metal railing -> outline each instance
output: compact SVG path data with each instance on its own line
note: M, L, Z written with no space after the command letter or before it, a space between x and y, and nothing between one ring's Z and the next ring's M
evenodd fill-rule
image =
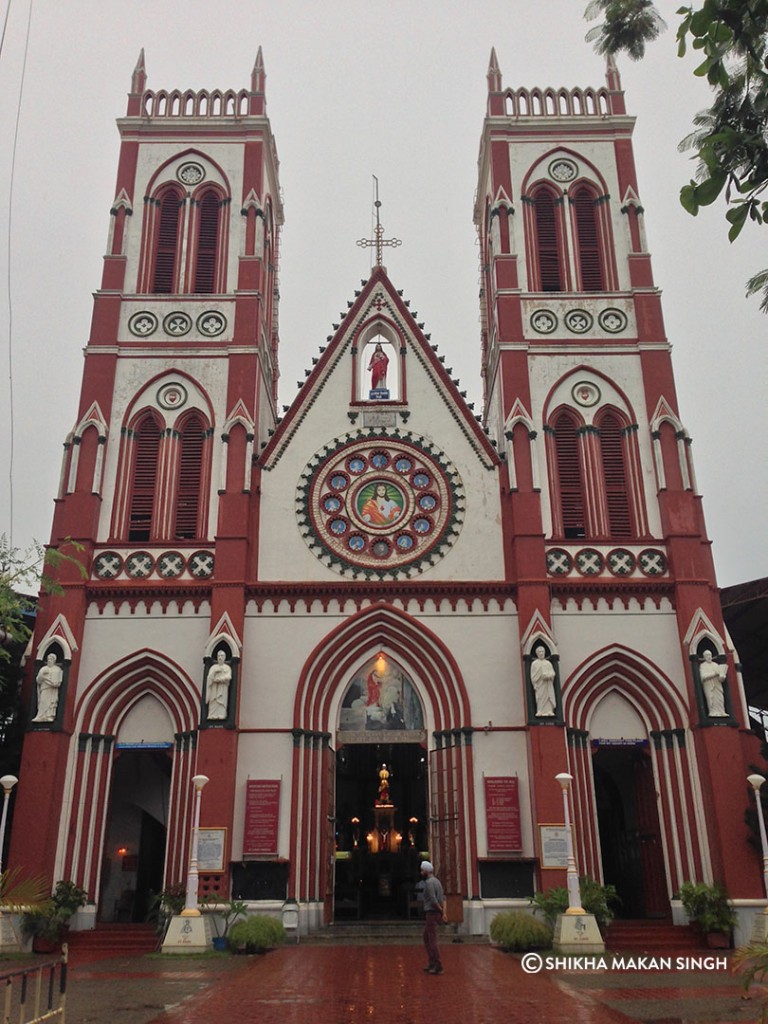
M68 947L64 943L60 959L47 961L40 965L0 974L0 984L4 988L2 1008L2 1024L38 1024L45 1021L55 1021L65 1024L66 987L67 981Z

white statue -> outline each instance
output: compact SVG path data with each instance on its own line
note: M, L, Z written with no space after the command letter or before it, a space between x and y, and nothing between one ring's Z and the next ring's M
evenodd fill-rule
M552 717L556 715L555 670L554 666L546 656L546 649L540 645L535 648L535 659L531 661L530 676L536 702L536 717Z
M699 671L700 679L707 705L709 717L728 717L725 705L724 683L727 673L727 666L715 662L711 651L706 650L703 655L703 660L700 664Z
M226 662L226 653L222 650L218 650L216 658L216 662L211 665L207 676L206 697L208 720L223 720L227 718L229 689L232 678L231 666Z
M37 713L31 721L35 722L53 722L55 719L59 701L60 688L63 680L63 671L58 662L54 653L49 653L46 657L46 662L40 669L36 677L37 689Z

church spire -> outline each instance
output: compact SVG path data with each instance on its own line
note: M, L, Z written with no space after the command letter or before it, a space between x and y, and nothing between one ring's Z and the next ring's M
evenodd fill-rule
M251 76L251 88L250 107L249 112L252 114L264 114L266 110L265 90L266 76L261 45L259 46L252 71Z
M608 54L606 62L606 82L610 97L611 113L616 114L625 114L626 110L620 75L614 54Z
M488 95L488 101L487 110L488 116L500 115L504 115L504 102L502 94L502 76L494 46L491 50L487 73Z
M132 74L131 85L128 101L127 115L140 115L141 98L146 88L146 81L147 77L146 73L144 48L141 48L137 62Z

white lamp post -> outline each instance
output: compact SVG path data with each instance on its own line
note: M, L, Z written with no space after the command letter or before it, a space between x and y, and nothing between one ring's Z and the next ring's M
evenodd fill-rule
M198 907L198 849L201 796L204 786L209 782L209 778L203 775L196 775L192 779L195 791L195 802L193 820L192 844L186 891L185 907L180 916L195 917L201 916Z
M566 837L567 867L567 885L569 905L566 914L573 915L582 915L586 912L581 906L581 902L578 873L575 860L571 827L569 803L569 793L573 777L567 773L559 773L555 778L561 786L563 797Z
M761 787L766 780L764 776L757 774L752 774L747 777L747 780L754 789L756 801L758 817L763 863L764 886L766 895L768 898L768 839L766 835L766 829L760 794ZM765 908L764 913L768 915L768 903Z
M2 858L4 845L7 815L9 801L12 789L18 782L18 778L12 775L0 776L0 785L3 789L3 803L2 812L0 816L0 871L2 871Z

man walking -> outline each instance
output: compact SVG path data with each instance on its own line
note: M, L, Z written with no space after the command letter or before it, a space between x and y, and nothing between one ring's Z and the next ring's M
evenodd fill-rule
M435 877L433 865L427 861L423 861L420 866L421 874L424 879L423 906L426 921L423 938L428 957L428 965L424 969L425 973L438 975L443 973L438 944L437 931L438 924L445 920L443 887L439 879Z

